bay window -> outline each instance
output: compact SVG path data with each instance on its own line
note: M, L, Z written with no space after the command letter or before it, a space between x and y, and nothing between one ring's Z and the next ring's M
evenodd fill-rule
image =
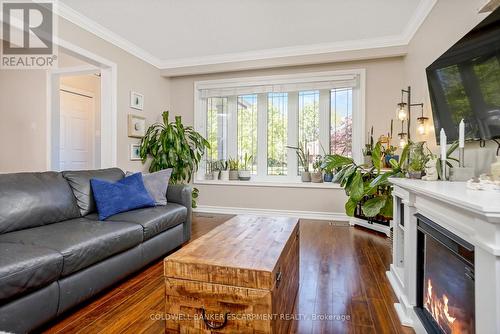
M242 159L245 155L253 157L249 167L252 174L252 180L272 182L297 182L304 167L299 165L293 147L301 146L309 151L309 170L316 156L331 153L335 153L353 157L357 161L361 161L361 146L364 141L364 100L365 74L364 70L349 70L343 71L309 73L303 74L202 81L195 83L195 128L206 137L212 147L207 152L203 165L210 161L233 159ZM201 168L195 180L202 180L205 168Z

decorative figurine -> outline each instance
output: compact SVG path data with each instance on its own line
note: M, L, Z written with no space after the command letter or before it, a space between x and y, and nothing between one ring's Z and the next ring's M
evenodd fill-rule
M434 181L438 180L438 174L436 166L437 162L437 158L433 157L434 158L429 159L425 165L425 176L422 177L422 180L429 181Z

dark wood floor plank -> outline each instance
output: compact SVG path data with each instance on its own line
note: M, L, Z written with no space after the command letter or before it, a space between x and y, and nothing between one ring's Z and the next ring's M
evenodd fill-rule
M363 229L350 227L345 224L322 221L301 220L300 273L300 285L295 304L294 313L299 320L292 324L291 333L413 333L412 329L401 326L392 304L397 300L384 274L391 260L390 246L387 239L381 235ZM50 324L43 329L43 333L163 333L165 325L163 314L164 304L163 262L159 261L104 292ZM193 240L228 220L233 215L203 214L197 213L193 219ZM313 320L321 315L328 318L324 320Z

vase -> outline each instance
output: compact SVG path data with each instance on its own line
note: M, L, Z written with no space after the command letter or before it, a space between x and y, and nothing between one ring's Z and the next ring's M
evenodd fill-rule
M220 180L223 181L228 181L229 179L229 171L225 170L221 170L223 171L220 171Z
M238 171L236 170L230 170L229 173L229 180L236 180L240 179L238 177Z
M324 182L331 182L333 181L333 177L334 177L333 173L325 173L324 176Z
M307 171L302 171L301 176L302 183L303 182L311 182L311 173Z
M323 176L322 172L315 172L311 173L311 181L314 183L322 183L323 181Z

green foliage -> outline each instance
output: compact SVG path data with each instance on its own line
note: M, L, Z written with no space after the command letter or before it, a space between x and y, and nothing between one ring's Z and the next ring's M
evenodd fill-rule
M308 149L307 148L307 144L305 144L297 147L291 146L285 146L288 148L294 149L296 153L298 159L299 165L303 167L305 172L309 172L309 157L310 153Z
M245 154L242 158L240 166L242 170L246 171L249 170L248 166L252 166L253 162L253 156L246 153Z
M231 158L228 161L228 166L230 171L237 171L239 166L239 163L237 159Z
M453 167L451 161L460 162L455 158L451 157L451 156L456 149L457 149L459 145L458 141L454 141L447 150L446 155L446 163L449 168ZM437 160L436 167L439 179L443 180L445 178L442 174L442 161L439 157Z
M355 163L352 158L335 154L325 156L322 167L338 171L335 175L333 181L339 183L345 190L349 197L345 205L346 215L353 216L358 203L363 202L361 207L363 214L367 217L373 217L380 215L388 218L392 217L392 188L387 178L393 176L400 176L404 175L406 163L408 156L408 147L404 148L399 161L391 158L390 162L392 170L381 174L382 146L378 141L374 146L371 155L373 167L369 169Z
M322 167L323 161L321 155L317 155L315 158L315 161L313 163L313 168L315 172L319 172L323 170Z
M180 116L176 116L174 122L169 122L169 112L165 111L162 115L163 123L156 123L150 126L141 141L140 146L140 155L143 164L151 157L151 163L149 169L150 173L164 169L172 168L171 183L190 183L193 174L197 169L205 150L211 147L209 143L202 135L197 132L190 126L184 126Z

